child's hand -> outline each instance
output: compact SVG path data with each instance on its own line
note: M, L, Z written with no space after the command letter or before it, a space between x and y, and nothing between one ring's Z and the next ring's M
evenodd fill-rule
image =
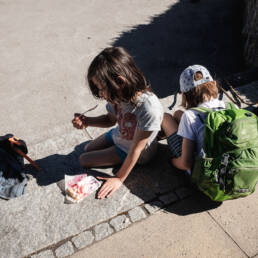
M78 129L84 129L88 126L86 121L87 119L87 117L78 113L75 113L74 115L74 119L72 121L73 126Z
M98 193L98 199L102 199L106 197L108 198L110 196L122 185L122 181L117 177L97 177L97 178L102 180L106 180L106 181L101 188Z

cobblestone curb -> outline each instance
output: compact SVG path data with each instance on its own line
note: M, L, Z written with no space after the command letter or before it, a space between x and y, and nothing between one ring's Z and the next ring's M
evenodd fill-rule
M133 209L128 212L130 218L132 222L134 222L138 221L147 217L146 213L145 213L141 207L137 207Z
M115 228L116 231L119 231L129 226L131 223L129 219L129 218L124 215L120 215L122 216L119 216L115 218L110 221L111 226Z
M93 232L88 231L84 231L86 232L83 232L77 236L72 238L72 241L77 249L81 249L89 245L94 241L94 237L92 233Z
M74 249L72 243L69 241L67 242L56 249L55 253L57 258L61 257L59 258L67 257L67 256L72 254L74 253Z
M180 200L188 197L192 195L193 191L184 187L175 190L175 191L164 194L156 197L156 199L151 202L134 208L123 214L119 214L115 217L109 220L96 225L77 235L71 237L56 244L54 247L52 246L45 248L41 251L39 251L35 254L25 257L28 258L39 258L66 257L76 252L80 249L88 247L96 242L100 241L109 236L128 227L134 223L147 218L152 215L161 210L167 206ZM179 194L180 198L177 197Z
M100 224L96 226L95 226L94 230L95 234L95 239L98 240L96 241L101 240L112 234L114 231L110 226L108 223L102 223L104 224Z
M189 196L193 193L193 190L189 188L187 188L183 187L178 189L177 188L176 193L180 199L183 199Z
M149 203L144 206L147 211L151 214L153 214L162 208L163 204L159 201L154 201L156 202Z
M171 192L173 193L169 193L165 195L160 196L159 199L161 201L166 205L170 204L178 200L178 198L175 193Z
M41 253L31 256L31 258L55 258L55 257L52 251L50 250L46 250L48 251L42 251Z

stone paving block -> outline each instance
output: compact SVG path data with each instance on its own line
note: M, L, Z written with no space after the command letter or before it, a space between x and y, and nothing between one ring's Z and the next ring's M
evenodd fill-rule
M193 190L190 188L183 187L181 188L180 188L176 190L176 194L178 195L180 199L183 199L192 195L193 194Z
M158 188L158 189L157 193L162 194L164 194L172 190L170 185L166 184L163 185Z
M33 258L55 258L55 257L52 251L50 250L45 250L47 251L43 251L39 253L32 256L30 257Z
M77 236L73 238L72 237L72 241L76 247L76 248L81 249L89 245L94 241L94 237L92 233L90 231L87 231L83 232Z
M110 227L111 226L107 223L103 223L94 227L95 237L96 241L101 240L110 235L115 231Z
M160 178L158 184L157 193L162 194L172 191L176 188L180 186L180 178L177 176L172 174L171 172L172 170L170 166L169 166L165 168L160 175Z
M153 214L157 211L162 208L163 204L161 202L157 201L151 203L149 203L144 206L150 214Z
M73 254L74 253L74 249L72 244L69 240L68 242L62 245L55 250L55 253L58 258L60 258L68 256Z
M127 227L131 224L130 220L125 215L121 215L111 220L110 223L115 229L117 231L119 231Z
M133 209L128 212L130 218L132 222L134 222L138 221L147 217L145 213L141 207L137 207Z
M168 193L170 194L163 195L159 197L160 202L161 201L166 205L167 205L174 202L178 200L178 197L173 193Z

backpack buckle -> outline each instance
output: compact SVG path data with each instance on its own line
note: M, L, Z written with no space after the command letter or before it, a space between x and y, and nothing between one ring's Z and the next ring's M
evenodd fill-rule
M225 177L227 172L226 169L229 162L229 157L231 156L227 153L223 153L225 154L222 154L221 165L222 165L219 172L219 180L220 190L225 191Z
M222 156L221 164L225 166L229 165L228 164L230 155L228 153L224 153Z

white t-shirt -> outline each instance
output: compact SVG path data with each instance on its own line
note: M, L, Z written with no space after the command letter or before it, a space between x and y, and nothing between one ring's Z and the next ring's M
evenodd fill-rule
M179 126L177 134L183 137L184 138L194 141L196 144L196 155L198 156L202 156L202 149L204 130L204 125L201 119L201 118L205 119L205 115L197 111L189 109L190 110L186 110L182 116ZM198 107L203 107L210 108L215 110L218 109L225 108L225 104L224 102L217 99L211 99L210 101L202 103L203 104L198 105Z
M150 92L146 92L141 94L138 98L135 104L129 103L121 103L113 105L109 102L106 106L107 111L112 114L116 116L118 124L119 125L112 130L112 138L116 146L125 152L128 153L131 144L137 127L138 128L143 131L152 131L147 144L141 155L141 159L144 160L144 152L147 155L151 148L149 148L151 144L157 136L158 132L161 128L161 125L163 117L163 108L159 100L155 94Z

